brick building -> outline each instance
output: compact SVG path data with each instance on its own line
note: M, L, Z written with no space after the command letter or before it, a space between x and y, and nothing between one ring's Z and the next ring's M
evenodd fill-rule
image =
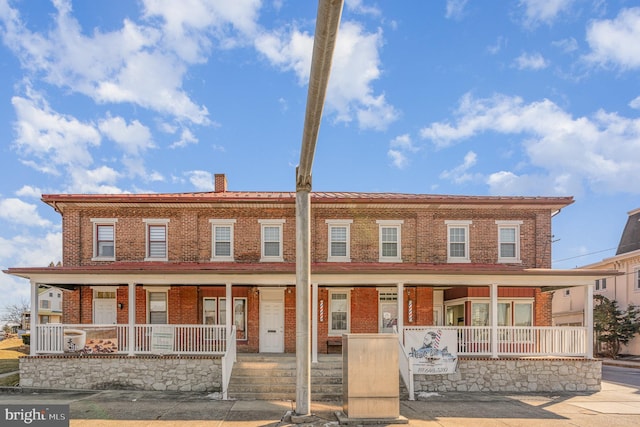
M5 272L31 280L32 286L49 285L65 289L63 325L121 325L131 328L118 349L133 355L141 348L134 338L134 325L235 325L238 352L295 352L296 329L295 224L295 192L229 192L225 175L215 175L215 191L202 193L93 195L83 194L43 195L42 200L61 214L63 229L63 261L61 267L13 267ZM551 295L546 290L568 286L585 286L585 293L602 271L551 270L551 218L574 201L571 197L527 197L459 196L381 193L317 192L311 194L311 220L312 346L314 354L332 351L343 333L384 333L410 326L489 326L495 318L500 326L551 326Z

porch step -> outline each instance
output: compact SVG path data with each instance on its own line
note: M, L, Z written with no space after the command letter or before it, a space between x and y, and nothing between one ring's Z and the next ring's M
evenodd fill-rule
M291 354L275 355L253 354L238 354L232 373L228 391L229 398L239 400L296 400L296 356ZM342 401L342 355L319 355L318 363L312 363L311 372L311 398L315 401Z

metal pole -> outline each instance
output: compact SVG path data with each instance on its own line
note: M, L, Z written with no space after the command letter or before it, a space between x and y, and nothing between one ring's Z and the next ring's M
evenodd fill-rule
M313 51L301 150L300 163L296 171L296 362L297 366L296 385L296 415L310 415L311 398L310 393L310 294L309 288L311 272L310 237L310 211L311 171L331 67L333 55L344 0L319 0Z

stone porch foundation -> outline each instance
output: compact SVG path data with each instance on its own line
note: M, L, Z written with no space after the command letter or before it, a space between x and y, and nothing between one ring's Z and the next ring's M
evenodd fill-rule
M95 390L106 389L174 391L221 391L221 357L187 356L108 356L88 357L66 356L34 356L20 358L20 386L50 389L90 389Z
M414 375L414 387L415 393L426 392L449 392L453 391L462 392L596 392L601 390L601 361L594 359L570 358L515 358L511 359L471 358L459 358L457 372L453 374L439 375Z

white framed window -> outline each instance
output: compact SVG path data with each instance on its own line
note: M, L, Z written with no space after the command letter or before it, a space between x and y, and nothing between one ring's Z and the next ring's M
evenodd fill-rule
M351 220L327 220L325 221L328 226L328 262L350 262L350 226L353 221Z
M237 220L219 219L210 219L209 221L212 226L212 252L211 261L234 261L234 225Z
M92 260L99 261L115 261L115 224L117 223L117 219L111 218L90 218L93 225L93 255Z
M261 220L257 221L261 224L261 261L266 262L280 262L284 261L283 254L283 225L286 221L282 219L280 220Z
M146 227L146 254L145 261L167 261L168 259L167 240L169 219L142 219Z
M402 262L401 251L401 227L404 221L400 220L379 220L375 222L379 225L379 262Z
M203 298L203 323L211 325L217 324L220 325L226 325L226 297L217 298L213 297ZM236 340L247 340L247 297L233 297L233 304L232 321L236 328Z
M349 332L349 308L350 304L349 299L349 290L329 290L329 321L328 336L338 336Z
M145 288L147 295L147 322L150 324L168 324L168 287L151 287L149 288Z
M606 278L601 278L603 279L599 279L595 280L595 290L597 291L601 291L606 290L607 285L606 280Z
M496 221L498 229L498 263L521 263L520 254L520 226L523 221Z
M51 307L51 302L48 300L40 300L40 308L43 309L50 309Z
M635 291L640 291L640 266L634 268L634 278L633 276L634 284L633 286Z
M469 248L469 227L472 223L472 221L448 220L444 222L447 226L447 261L450 263L470 263Z

